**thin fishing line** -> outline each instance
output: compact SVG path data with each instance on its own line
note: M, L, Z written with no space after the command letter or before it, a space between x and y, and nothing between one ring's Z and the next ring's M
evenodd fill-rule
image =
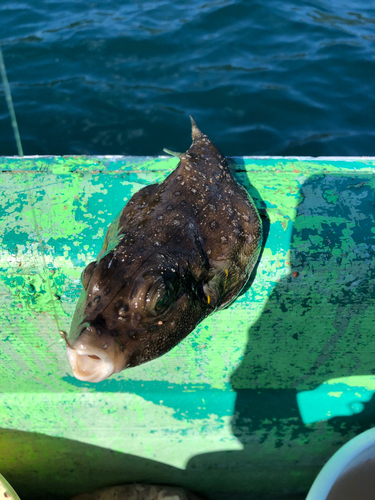
M10 88L9 83L7 77L2 51L1 44L0 45L0 71L4 88L5 94L12 125L15 139L19 156L23 156L23 150L20 137L16 116L14 109Z
M41 252L42 265L46 278L47 289L52 302L53 314L59 334L60 336L61 333L58 316L52 291L52 288L49 276L49 271L47 265L45 254L45 250L41 236L38 227L38 223L34 200L33 200L30 191L27 195L28 201L31 208L32 216L34 220L36 234L39 248ZM23 156L23 151L16 117L13 104L9 83L7 77L1 46L0 43L0 70L6 98L16 143L19 156Z

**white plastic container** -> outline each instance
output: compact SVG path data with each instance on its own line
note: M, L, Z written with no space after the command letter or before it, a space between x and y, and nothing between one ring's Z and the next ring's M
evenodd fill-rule
M314 482L308 494L306 500L350 500L356 499L365 500L375 500L375 427L355 437L338 450L325 465Z
M11 486L1 474L0 475L0 498L6 500L20 500L20 499L17 494Z

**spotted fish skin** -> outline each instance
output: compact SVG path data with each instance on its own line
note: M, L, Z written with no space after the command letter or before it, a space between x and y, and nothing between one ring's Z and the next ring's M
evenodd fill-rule
M197 128L195 121L191 117L193 143L187 152L181 155L177 168L160 184L149 185L135 194L109 228L103 247L96 261L88 265L82 276L83 290L76 308L67 342L67 354L76 377L82 380L99 381L125 368L139 365L162 355L174 347L192 331L198 323L215 310L223 308L235 299L247 281L260 253L262 238L261 220L252 200L244 188L237 183L229 170L227 160L208 137Z

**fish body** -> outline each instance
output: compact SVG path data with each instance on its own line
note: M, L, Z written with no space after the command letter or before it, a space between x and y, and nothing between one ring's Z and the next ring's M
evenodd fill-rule
M103 247L96 261L88 265L82 275L83 290L78 302L67 341L67 356L76 377L81 380L98 382L125 368L136 366L161 356L179 343L209 314L224 307L234 300L246 283L259 256L262 240L262 225L257 209L245 189L236 182L229 170L227 160L208 137L201 132L192 117L192 145L185 154L181 154L178 166L162 183L146 186L134 195L108 229Z

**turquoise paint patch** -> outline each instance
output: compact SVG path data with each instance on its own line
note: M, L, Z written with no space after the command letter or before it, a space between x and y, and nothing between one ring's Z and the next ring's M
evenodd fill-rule
M212 415L219 418L232 416L233 414L236 397L236 392L229 390L224 391L212 389L208 384L187 384L183 386L178 385L167 382L154 381L150 382L145 381L109 379L94 385L93 384L80 381L69 375L62 379L73 386L80 388L85 388L92 392L127 393L135 394L155 404L172 408L175 412L172 417L182 420L197 419L205 419Z
M334 384L327 382L311 391L303 391L297 394L297 401L302 420L306 424L311 424L316 422L325 421L335 417L347 417L362 412L364 408L364 403L369 402L374 395L375 391L372 391L363 387L350 386L344 383L338 383Z
M289 248L293 225L292 221L289 219L287 226L283 228L283 224L279 221L275 222L271 227L269 235L267 239L267 248L275 255L282 251L286 252Z

